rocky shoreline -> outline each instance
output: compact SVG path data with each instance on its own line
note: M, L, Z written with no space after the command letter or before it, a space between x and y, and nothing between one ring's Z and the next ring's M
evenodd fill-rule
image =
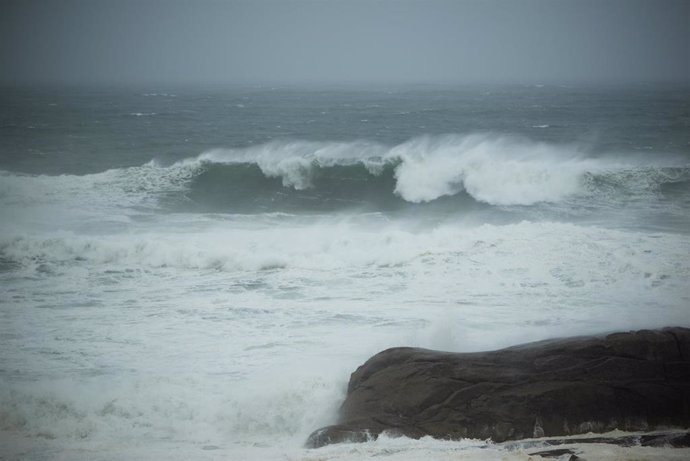
M352 374L337 424L317 430L308 438L306 445L313 448L340 442L360 442L377 438L382 433L417 438L428 436L441 439L490 439L495 442L607 432L614 430L646 432L671 428L686 429L690 426L690 329L679 327L542 341L489 352L453 353L413 348L395 348L386 350L372 357ZM660 443L666 446L690 446L690 434L677 430L645 438L641 436L632 441L622 437L617 443Z

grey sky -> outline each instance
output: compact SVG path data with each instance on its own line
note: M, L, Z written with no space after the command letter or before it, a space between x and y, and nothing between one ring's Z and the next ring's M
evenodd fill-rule
M480 1L332 0L297 1L113 0L0 0L0 77L1 81L122 82L311 82L547 82L690 81L690 0L484 0Z

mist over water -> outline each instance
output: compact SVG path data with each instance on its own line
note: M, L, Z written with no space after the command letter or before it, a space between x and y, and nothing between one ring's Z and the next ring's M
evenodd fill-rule
M317 83L350 82L372 84L430 82L453 83L617 84L640 82L688 82L688 3L684 0L663 0L661 4L644 0L568 1L523 0L519 2L443 0L328 0L322 1L234 0L191 2L184 0L142 0L113 3L96 0L65 0L59 4L37 0L5 0L0 25L0 51L1 83L45 83L58 82L85 85L153 82L184 83ZM153 96L172 92L159 87L146 91ZM130 113L146 115L156 111L133 109Z
M0 439L6 453L28 459L51 459L56 452L74 459L318 459L344 459L380 455L417 460L420 456L525 459L522 451L480 441L443 442L385 439L369 444L310 451L301 448L310 431L333 422L350 373L368 357L386 347L405 345L456 351L486 350L538 339L634 328L688 325L690 299L690 124L687 87L664 86L613 88L557 87L533 86L342 88L178 87L2 90L0 96L0 289Z

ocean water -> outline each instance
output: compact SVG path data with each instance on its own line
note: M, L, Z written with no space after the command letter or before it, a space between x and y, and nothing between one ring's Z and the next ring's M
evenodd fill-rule
M0 92L0 458L40 460L221 459L233 460L460 459L528 459L526 448L475 440L451 441L389 439L308 450L302 444L313 430L334 422L351 372L374 353L391 346L415 346L456 351L486 350L544 338L671 325L690 326L690 89L686 87L571 87L540 85L449 87L289 87L3 88ZM645 448L587 447L600 460L645 455ZM665 450L667 459L684 459L688 451Z

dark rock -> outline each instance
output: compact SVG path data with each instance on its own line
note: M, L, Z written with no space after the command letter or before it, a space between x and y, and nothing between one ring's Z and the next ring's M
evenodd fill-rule
M311 447L319 447L334 443L349 442L365 442L375 439L368 430L364 430L358 431L345 428L340 428L336 426L329 426L329 427L318 430L311 434L309 438Z
M647 431L657 428L690 426L690 329L677 327L598 336L543 341L490 352L470 353L451 353L412 348L393 348L375 355L352 374L346 399L341 408L338 424L318 430L310 436L307 445L313 447L345 441L361 441L376 437L383 431L415 438L427 435L437 438L450 439L466 438L491 439L496 442L534 437L548 437L614 430Z
M608 435L596 436L591 435L580 437L532 439L520 441L508 442L503 443L503 446L512 450L520 448L527 449L566 445L595 444L606 444L625 447L633 447L638 446L659 448L663 447L678 448L686 448L690 447L690 432L677 430L673 431L666 430L658 432L641 434Z
M640 442L639 440L640 446L655 447L685 448L690 447L690 432L686 432L684 433L654 434L647 434L640 436Z
M687 448L690 444L690 433L686 430L667 430L641 434L620 434L614 433L599 435L590 434L579 437L526 439L527 440L510 441L497 444L508 451L527 451L531 456L538 455L544 458L557 458L561 461L565 460L572 461L580 460L585 461L579 454L584 451L583 445L592 444L602 444L625 447L679 448Z
M567 461L576 461L581 459L576 454L573 450L569 449L554 449L552 450L548 450L531 453L529 454L533 456L537 455L546 458L561 458L565 455L570 455Z

